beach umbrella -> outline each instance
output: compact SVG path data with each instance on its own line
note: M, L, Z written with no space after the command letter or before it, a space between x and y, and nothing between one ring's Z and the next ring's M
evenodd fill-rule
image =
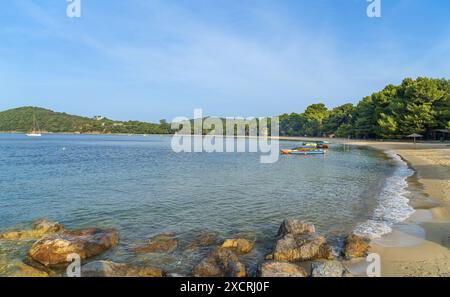
M414 144L416 144L416 138L422 138L423 136L419 134L413 134L406 136L409 138L413 138L414 140Z

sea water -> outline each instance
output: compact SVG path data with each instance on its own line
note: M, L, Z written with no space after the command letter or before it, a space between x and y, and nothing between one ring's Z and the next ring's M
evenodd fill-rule
M253 268L272 247L280 222L286 218L299 218L313 223L321 234L343 234L355 231L375 238L389 231L393 224L406 218L412 211L404 194L407 176L411 173L406 164L393 154L389 157L378 151L346 146L333 145L326 155L302 156L283 155L275 164L261 164L258 153L176 153L170 148L171 136L149 136L51 135L30 139L26 135L0 135L0 230L28 228L33 220L43 217L61 222L69 229L92 227L117 228L120 232L120 245L97 258L121 262L157 266L174 273L188 273L194 263L203 257L208 250L187 251L186 247L196 235L206 231L215 232L222 238L238 236L257 239L255 249L242 260ZM152 236L166 232L174 232L179 242L177 250L170 254L155 254L137 255L132 249ZM31 243L15 244L0 242L0 253L5 262L24 258ZM281 142L281 148L291 148L301 144L296 142ZM0 269L0 274L8 274L7 269Z

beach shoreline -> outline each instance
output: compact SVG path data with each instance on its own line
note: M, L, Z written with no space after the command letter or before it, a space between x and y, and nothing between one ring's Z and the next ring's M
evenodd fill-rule
M413 179L417 180L427 198L420 201L411 201L410 205L415 209L415 213L403 222L394 226L393 232L371 241L371 252L379 254L381 259L382 276L450 276L450 148L447 144L431 143L418 143L359 141L347 141L343 144L366 147L385 151L392 151L399 155L415 172Z
M401 141L374 141L301 137L277 137L278 140L291 141L320 141L325 140L335 144L354 146L379 150L386 154L393 153L399 156L416 173L407 179L408 185L407 191L421 191L421 198L408 203L416 210L411 216L401 223L394 225L391 233L384 235L380 238L371 240L371 253L379 254L381 259L381 276L387 277L418 276L427 276L431 277L444 276L450 276L450 144L437 142L419 142L415 144L411 142ZM364 276L368 264L364 259L361 260L349 261L345 264L355 275Z

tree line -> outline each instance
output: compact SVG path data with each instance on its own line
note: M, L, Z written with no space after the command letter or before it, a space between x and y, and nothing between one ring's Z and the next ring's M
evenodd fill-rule
M309 105L303 113L284 114L278 117L280 121L279 130L281 136L335 137L368 138L401 138L414 133L421 134L425 136L431 135L432 131L438 129L450 129L450 80L420 77L415 80L407 78L398 86L388 85L382 90L364 98L355 105L349 103L328 110L325 104L320 103ZM33 117L36 117L42 131L57 133L66 132L93 133L155 134L169 134L175 132L167 121L161 120L159 124L134 121L115 121L105 118L88 118L56 112L46 109L34 107L23 107L0 112L0 131L28 132L33 126ZM200 133L207 134L214 130L219 133L226 130L225 120L222 118L223 128L215 127L205 129ZM250 133L249 127L245 127L245 135ZM198 133L193 130L193 120L191 120L192 133ZM237 127L233 127L237 135ZM269 127L268 135L272 134Z
M324 104L312 104L302 113L284 114L280 116L280 135L285 136L309 136L313 137L326 136L361 138L401 138L414 133L428 135L435 129L450 129L450 80L442 79L433 79L421 77L414 80L407 77L399 86L389 85L382 90L364 98L357 105L345 104L329 110Z

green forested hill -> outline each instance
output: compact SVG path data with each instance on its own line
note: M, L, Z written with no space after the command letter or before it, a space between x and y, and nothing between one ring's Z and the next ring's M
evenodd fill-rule
M135 121L119 122L104 118L100 120L85 117L77 116L36 107L23 107L0 112L0 131L17 132L28 132L33 126L33 117L35 116L41 131L56 133L68 132L91 133L124 133L147 134L163 134L170 133L170 127L164 120L159 124L155 124Z
M364 98L354 106L353 104L346 104L330 110L322 103L310 105L303 113L293 113L280 116L280 135L295 136L318 136L335 135L339 137L372 138L401 138L413 133L417 133L429 136L432 131L438 129L450 129L450 80L420 77L414 80L406 77L400 85L388 85L382 90Z

